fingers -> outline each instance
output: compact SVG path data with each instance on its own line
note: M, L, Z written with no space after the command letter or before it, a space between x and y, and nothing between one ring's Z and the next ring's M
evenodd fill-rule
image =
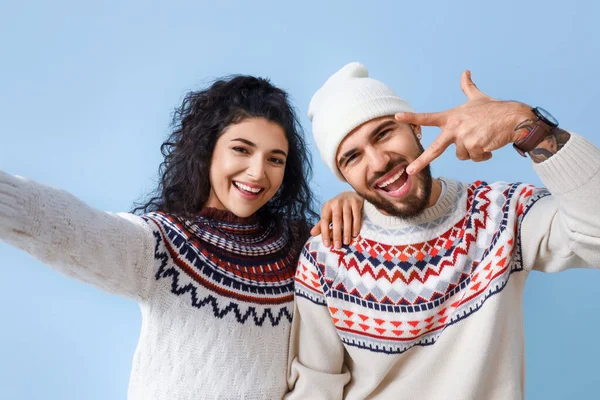
M312 235L316 236L320 233L322 237L323 242L325 246L329 247L330 243L330 231L329 226L332 220L332 206L327 201L323 206L321 210L321 219L317 224L311 231Z
M471 158L469 151L466 148L462 142L457 142L455 143L456 151L456 157L460 160L467 160Z
M442 132L422 154L408 166L406 170L407 174L411 175L415 174L419 172L442 154L453 142L453 137L449 135Z
M477 87L472 80L470 71L464 70L461 76L460 85L463 92L469 100L472 100L479 97L480 93L479 89Z
M362 222L362 209L364 200L361 197L360 201L353 200L344 202L342 206L333 206L329 207L327 202L322 211L323 217L311 230L311 234L315 236L321 233L324 245L330 247L330 238L333 242L334 247L338 249L342 247L342 244L349 245L354 237L358 236Z
M335 248L339 249L342 245L342 237L343 211L337 206L333 211L333 218L332 222L333 226L333 240ZM327 242L325 246L330 246ZM324 242L325 244L325 239Z
M460 143L456 143L456 155L459 160L471 160L475 162L481 162L486 161L492 158L492 153L488 151L485 151L479 148L472 148L468 149Z
M488 98L490 97L480 91L472 80L471 73L469 70L465 70L461 76L461 80L460 84L463 92L469 100L474 100L484 98Z
M469 152L469 156L467 159L471 158L470 159L475 162L479 162L486 161L493 157L491 152L483 152L482 150L478 149L476 150L470 150Z
M486 161L492 158L492 153L481 148L476 146L466 146L462 141L458 140L455 144L456 150L456 155L459 160L471 160L475 162L479 162Z
M355 204L352 205L353 222L352 235L353 237L357 237L359 235L362 223L362 209L364 202L364 200L359 203Z
M311 236L318 236L321 232L321 221L323 220L319 220L311 229L310 232Z
M484 152L483 154L483 158L479 161L485 161L490 160L493 156L494 155L490 152Z
M473 153L469 153L471 154L471 160L475 162L481 162L486 161L492 158L492 153L490 152L477 152Z
M353 214L351 205L346 203L343 208L343 236L342 240L344 245L349 245L352 237L352 228Z
M326 247L329 247L331 243L330 236L331 236L330 229L330 221L328 218L327 220L322 218L319 222L320 228L320 232L322 239L323 242Z
M446 120L446 115L444 112L432 113L421 113L403 112L395 114L396 121L401 122L417 125L426 126L436 126L440 127L445 124Z

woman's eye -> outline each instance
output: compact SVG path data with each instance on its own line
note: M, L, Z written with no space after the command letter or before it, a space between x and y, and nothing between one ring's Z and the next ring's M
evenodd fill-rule
M270 161L276 164L280 165L284 165L285 163L285 161L279 158L271 158Z
M246 149L243 147L237 146L232 148L235 152L237 152L241 153L246 154L248 153L247 149Z

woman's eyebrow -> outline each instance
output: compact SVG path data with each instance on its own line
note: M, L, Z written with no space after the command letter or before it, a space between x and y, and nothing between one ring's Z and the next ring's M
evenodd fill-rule
M235 138L230 141L238 141L243 143L251 147L255 148L257 147L256 144L246 139L242 138ZM274 149L269 152L276 154L280 154L286 157L287 157L287 153L283 150L279 149Z

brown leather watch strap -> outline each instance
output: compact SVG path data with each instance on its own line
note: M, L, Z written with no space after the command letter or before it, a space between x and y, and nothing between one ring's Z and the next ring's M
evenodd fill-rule
M526 154L536 148L538 144L542 142L552 131L554 128L540 119L539 119L533 123L533 129L524 137L518 140L513 143L513 147L524 157L526 157Z

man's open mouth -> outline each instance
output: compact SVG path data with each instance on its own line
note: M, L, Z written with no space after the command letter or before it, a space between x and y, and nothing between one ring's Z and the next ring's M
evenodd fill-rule
M408 175L405 170L408 164L402 164L395 167L378 180L373 186L375 190L382 192L389 197L398 198L403 197L408 191L410 187L410 180Z
M404 167L388 179L376 185L376 187L387 192L393 192L397 190L405 184L408 178L407 174Z

